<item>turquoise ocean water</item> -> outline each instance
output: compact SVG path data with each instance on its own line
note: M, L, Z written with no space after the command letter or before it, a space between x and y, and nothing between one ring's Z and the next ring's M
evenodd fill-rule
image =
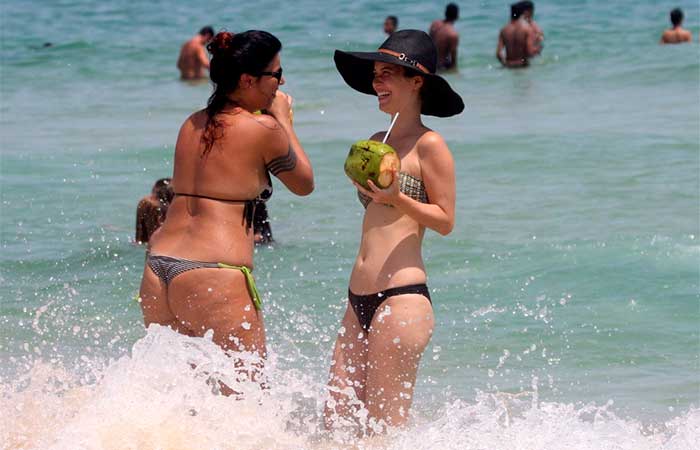
M389 119L377 110L376 99L349 90L331 62L333 49L372 50L384 39L380 28L386 14L398 14L401 28L424 28L443 13L444 4L412 1L279 2L47 1L5 0L0 6L0 246L0 448L345 448L350 436L323 437L319 421L332 345L345 304L348 278L357 248L363 211L341 169L350 143L385 128ZM359 448L438 449L687 449L700 447L700 44L700 8L697 2L615 1L537 1L536 18L546 33L545 50L527 71L500 70L494 56L498 28L507 20L507 1L461 2L460 72L446 76L468 106L458 118L425 120L445 137L457 161L457 227L447 238L428 231L423 249L436 313L436 331L420 368L411 427L391 432L385 443L359 442ZM225 372L227 361L206 339L185 339L161 329L144 330L136 302L145 250L131 243L136 205L157 178L171 175L173 145L182 120L205 103L211 87L178 82L175 64L180 44L205 24L234 31L256 28L271 31L282 40L287 92L295 96L295 126L316 170L317 189L309 198L294 197L279 184L269 205L276 245L257 250L255 276L264 295L273 387L266 396L238 401L211 396L188 363ZM656 44L674 6L682 6L694 43L666 48Z

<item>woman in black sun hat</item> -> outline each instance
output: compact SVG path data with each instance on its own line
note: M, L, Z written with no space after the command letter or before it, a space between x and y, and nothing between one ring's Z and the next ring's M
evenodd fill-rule
M335 347L329 380L330 398L326 405L324 416L328 428L355 424L366 413L369 421L359 425L370 433L406 423L411 404L419 361L432 335L434 320L421 249L425 229L430 228L443 235L450 233L454 224L455 200L455 180L453 157L443 138L422 123L420 114L447 117L462 113L464 105L461 98L442 77L436 75L437 53L433 42L426 33L416 30L401 30L391 35L376 52L344 52L336 49L334 58L337 69L350 87L363 93L377 96L379 109L393 117L399 114L386 142L396 150L401 162L401 172L394 172L393 182L387 189L380 189L369 180L369 191L356 183L359 198L365 209L360 247L349 283L349 301ZM370 140L383 141L386 131L374 133Z

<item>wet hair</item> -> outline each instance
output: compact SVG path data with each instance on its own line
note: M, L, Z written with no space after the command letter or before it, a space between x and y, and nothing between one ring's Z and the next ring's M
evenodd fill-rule
M673 26L678 26L682 23L684 16L682 10L678 8L674 8L670 13L670 19Z
M242 74L260 75L282 48L281 42L274 36L266 31L251 30L239 34L235 34L225 31L216 34L207 47L212 57L210 63L210 78L214 85L214 91L208 100L205 110L207 114L207 122L202 137L204 145L203 157L209 152L217 139L223 136L220 129L222 125L216 117L229 102L228 95L236 90Z
M392 22L394 26L394 27L398 27L398 19L397 17L393 15L388 15L385 20L388 20Z
M204 36L209 35L213 37L215 33L214 32L213 28L210 26L206 26L202 28L201 28L199 32L200 35Z
M161 178L155 182L153 187L153 191L158 199L162 207L167 209L172 200L174 196L174 192L171 185L171 178Z
M521 5L522 11L523 13L529 11L533 13L534 13L534 4L532 1L526 0L518 3Z
M519 19L523 13L524 12L524 8L523 7L522 2L519 2L511 4L511 20Z
M457 4L453 3L451 3L446 6L445 13L445 20L450 21L454 21L458 19L459 12L459 8Z

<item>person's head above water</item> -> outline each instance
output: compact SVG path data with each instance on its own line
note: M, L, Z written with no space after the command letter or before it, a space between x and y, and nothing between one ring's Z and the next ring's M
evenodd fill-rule
M527 0L519 2L519 5L521 5L522 15L527 19L531 19L534 14L534 4L532 1Z
M678 8L674 8L670 13L670 18L671 22L674 27L677 27L681 25L683 21L684 15L681 9Z
M523 7L522 2L518 2L510 5L511 11L511 20L515 20L519 19L522 15L524 11Z
M459 15L459 9L458 5L454 3L451 3L446 6L445 13L445 21L451 22L455 22L458 19Z
M166 206L170 204L174 195L173 190L171 186L171 178L161 178L154 183L152 190L152 194L156 196L162 205Z
M396 16L390 15L385 18L384 25L384 32L389 35L396 31L396 30L398 26L398 19Z
M201 28L198 34L203 37L204 41L208 42L212 39L214 35L214 31L212 27L210 26L206 26L202 28Z
M236 34L224 31L217 34L207 47L212 56L210 64L210 78L214 85L214 91L210 97L206 109L208 120L203 137L206 153L210 150L217 135L216 130L221 126L215 116L227 107L238 106L250 112L269 108L280 85L284 84L279 53L282 47L281 42L273 35L265 31L252 30Z
M360 92L379 97L379 106L382 111L392 114L399 112L413 101L420 102L418 106L421 114L443 117L448 117L461 113L465 107L461 98L453 89L445 79L435 74L437 66L437 51L432 40L425 32L418 30L400 30L391 35L376 52L346 52L336 49L334 59L338 71L349 86Z

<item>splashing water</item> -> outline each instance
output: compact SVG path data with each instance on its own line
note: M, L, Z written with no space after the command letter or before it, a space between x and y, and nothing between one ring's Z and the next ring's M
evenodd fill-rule
M373 449L553 449L656 449L681 450L697 448L700 444L700 410L695 408L655 429L644 428L639 422L618 418L604 406L538 402L537 391L517 394L501 393L479 393L472 404L456 399L429 415L416 413L409 428L391 430L384 436L359 439L352 433L329 433L323 429L321 412L328 395L324 383L317 381L316 375L278 367L274 353L267 359L265 370L270 389L261 389L258 383L237 376L260 361L253 355L235 355L243 362L239 366L211 341L211 334L201 338L186 337L160 326L151 326L146 335L134 345L130 356L110 361L90 361L94 381L87 382L59 365L36 361L31 370L15 380L2 382L0 404L4 417L0 424L0 441L6 449L169 449L192 448L249 449L327 449L344 448ZM215 395L217 381L223 381L239 394L234 397Z

